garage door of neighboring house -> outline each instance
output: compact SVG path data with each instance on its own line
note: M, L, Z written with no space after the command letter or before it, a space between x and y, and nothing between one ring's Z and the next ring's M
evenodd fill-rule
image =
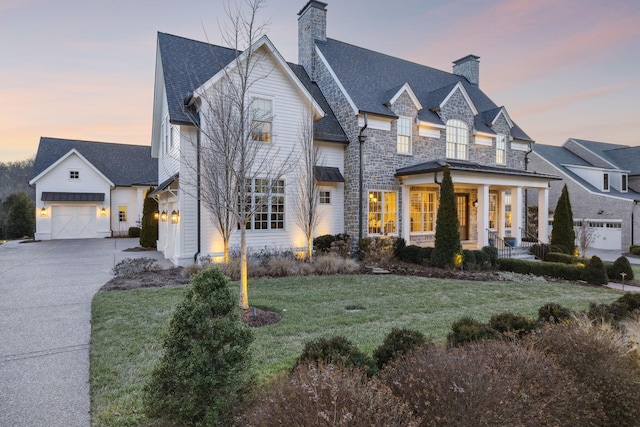
M97 224L96 213L97 206L93 205L60 205L52 207L52 239L64 239L93 238L97 238Z
M622 221L608 220L610 221L589 221L589 229L594 231L594 240L591 247L595 249L620 250L621 248L622 228L621 230Z

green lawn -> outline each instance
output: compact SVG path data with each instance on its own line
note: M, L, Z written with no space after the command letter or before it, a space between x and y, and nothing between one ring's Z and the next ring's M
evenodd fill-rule
M250 305L278 312L283 316L279 323L254 330L256 339L252 346L255 359L255 373L262 382L289 368L300 353L305 342L316 337L343 334L365 352L370 352L378 346L392 327L409 327L417 329L436 340L443 341L452 322L465 314L482 321L487 321L492 314L508 311L536 317L538 306L551 302L578 309L586 309L590 301L609 302L619 297L620 293L609 290L562 283L470 282L402 276L353 275L347 276L297 277L278 279L251 280L249 286ZM142 386L161 350L161 331L168 321L173 308L182 298L185 287L172 287L118 292L98 292L93 301L91 356L91 384L92 424L102 426L144 425L145 419L142 413ZM364 310L350 313L344 308L351 305L363 306Z

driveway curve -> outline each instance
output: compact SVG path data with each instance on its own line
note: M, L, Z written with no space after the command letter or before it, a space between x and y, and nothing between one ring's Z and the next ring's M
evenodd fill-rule
M157 252L123 252L124 249L138 247L138 239L87 239L83 240L64 240L23 243L13 241L0 245L0 414L2 426L90 426L89 369L89 350L91 326L91 304L94 294L112 277L110 272L114 265L125 258L152 257L160 260L163 256ZM167 267L168 260L160 262Z

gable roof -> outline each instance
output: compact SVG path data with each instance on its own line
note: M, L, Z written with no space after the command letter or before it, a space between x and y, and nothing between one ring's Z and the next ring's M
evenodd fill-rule
M156 185L158 174L158 161L151 157L151 150L149 146L145 146L76 140L41 137L34 164L31 180L37 177L58 161L74 150L78 153L114 184L118 186L145 185Z
M196 90L241 56L243 52L194 40L158 32L158 47L161 60L170 120L173 124L189 124L198 123L197 115L190 116L184 107L184 100L187 94ZM347 138L325 99L316 84L311 82L305 71L298 65L287 63L290 69L318 105L325 112L325 117L315 122L314 131L314 136L322 140L340 142L349 142Z
M327 62L359 112L366 112L385 116L396 117L395 113L384 104L389 98L390 91L405 84L409 85L424 108L418 114L418 119L438 124L444 124L434 111L459 83L463 87L479 114L499 107L474 84L469 83L465 77L373 51L328 38L326 41L315 40L316 46ZM533 140L515 124L511 134L515 138L529 141Z

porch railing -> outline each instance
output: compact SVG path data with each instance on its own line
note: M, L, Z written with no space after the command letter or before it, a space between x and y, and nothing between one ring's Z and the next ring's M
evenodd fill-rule
M488 233L489 245L497 248L498 252L498 258L511 258L512 246L506 243L502 237L498 236L497 232L489 229L485 229Z
M534 235L528 232L526 229L520 228L521 238L521 246L529 248L530 253L540 260L544 260L545 256L548 251L548 245L546 245L541 241Z

